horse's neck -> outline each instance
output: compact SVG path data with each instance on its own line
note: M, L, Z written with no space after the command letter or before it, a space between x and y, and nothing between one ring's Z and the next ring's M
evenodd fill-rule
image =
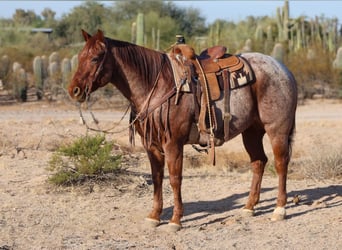
M123 55L124 52L120 51L113 51L114 62L116 61L121 70L114 70L113 82L116 86L129 101L135 106L138 111L144 104L151 93L151 91L158 80L158 76L157 72L161 70L162 65L158 64L157 71L155 68L156 64L149 56L143 54L144 50L140 48L139 53L135 53L134 50L138 48L132 45L126 50L130 50L129 53L127 51L127 58L118 57L119 55ZM115 50L123 50L127 48L121 47ZM156 56L161 54L153 54Z

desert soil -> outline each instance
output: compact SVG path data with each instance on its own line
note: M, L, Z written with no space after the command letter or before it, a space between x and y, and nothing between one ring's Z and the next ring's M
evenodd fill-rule
M272 222L270 218L276 202L277 188L277 179L271 164L264 176L260 203L257 207L255 216L251 218L241 217L241 210L248 197L251 175L248 167L248 158L243 148L240 136L217 149L218 164L214 167L202 162L207 158L193 150L191 146L186 146L186 154L183 184L183 197L185 212L182 222L183 228L175 233L169 232L167 222L171 216L173 206L172 195L167 176L164 183L164 207L161 226L153 229L146 226L144 219L152 205L152 187L148 161L138 141L135 149L130 149L128 141L127 117L115 129L124 128L122 132L105 136L110 140L115 140L117 145L116 149L125 151L123 174L105 182L93 182L82 186L66 187L55 187L46 180L52 174L47 169L50 157L58 146L72 141L76 138L87 133L85 126L81 124L77 107L68 102L62 103L33 102L0 106L0 249L311 249L342 249L342 178L325 178L311 172L316 170L311 160L337 149L342 149L342 103L338 101L316 100L298 106L297 117L297 129L293 150L293 159L289 167L287 219L279 222ZM109 128L122 117L123 111L99 105L94 108L94 113L102 128ZM272 154L266 137L265 148L272 164ZM94 126L88 111L83 114L89 125ZM294 196L301 198L298 204L293 203Z

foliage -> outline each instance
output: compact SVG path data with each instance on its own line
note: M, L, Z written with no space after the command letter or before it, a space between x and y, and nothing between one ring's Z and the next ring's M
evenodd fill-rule
M288 58L285 63L293 73L298 83L299 91L303 96L305 98L311 98L315 93L323 95L329 97L331 89L335 85L334 81L337 77L335 72L332 67L333 54L328 52L320 47L313 47L308 50L306 49L302 49L288 55Z
M84 28L91 34L97 31L103 25L104 21L110 14L109 10L99 3L94 1L86 1L85 3L79 6L74 8L72 12L63 17L61 21L55 28L56 30L55 35L66 39L66 43L76 43L82 41L82 38L80 32L81 29Z
M111 155L113 143L106 141L104 136L85 136L75 140L72 144L60 147L52 156L49 162L49 170L55 172L49 179L49 181L57 185L68 185L82 182L86 180L99 178L101 176L107 173L112 173L120 169L121 155Z

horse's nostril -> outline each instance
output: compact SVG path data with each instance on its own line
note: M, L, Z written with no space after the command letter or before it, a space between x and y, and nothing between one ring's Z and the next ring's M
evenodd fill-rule
M76 98L79 94L80 96L81 89L78 87L76 87L73 89L73 93Z

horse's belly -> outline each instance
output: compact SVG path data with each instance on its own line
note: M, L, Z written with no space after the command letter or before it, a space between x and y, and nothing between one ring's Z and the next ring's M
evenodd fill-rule
M230 95L230 104L228 110L230 114L231 118L229 125L229 140L236 136L242 132L251 125L255 117L256 112L256 108L254 104L250 86L239 88L240 89L231 90ZM225 110L224 107L224 100L222 99L216 103L217 108L218 106L216 120L217 118L217 132L218 136L224 135L224 124L223 119Z
M256 114L257 114L253 99L251 92L251 88L248 86L243 88L232 90L230 94L230 104L228 109L224 109L224 99L222 98L215 102L215 109L216 125L214 130L215 138L215 142L216 146L222 145L225 141L224 121L223 119L225 111L229 112L231 119L229 123L229 140L241 133L253 123ZM202 132L200 133L197 124L193 124L188 138L187 144L194 144L207 145L209 141L209 133ZM209 127L208 123L206 127Z

